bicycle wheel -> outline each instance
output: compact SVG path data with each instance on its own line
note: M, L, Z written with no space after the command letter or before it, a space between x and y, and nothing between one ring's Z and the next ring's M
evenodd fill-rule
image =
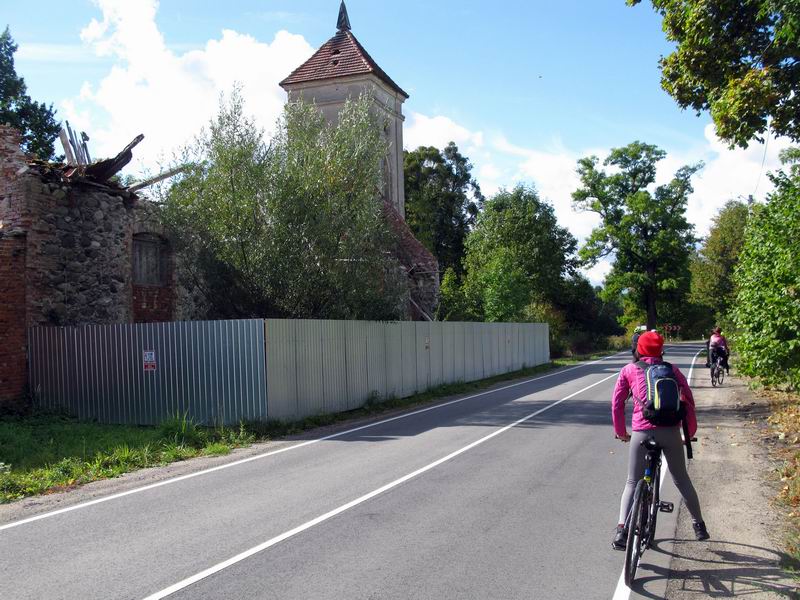
M713 387L717 387L717 370L716 366L712 366L711 369L711 382Z
M645 547L649 549L654 539L658 515L660 508L660 477L661 463L659 456L653 474L652 486L650 495L649 512L645 538Z
M720 386L723 382L725 374L724 367L723 369L720 365L717 369L717 382Z
M644 548L643 541L643 536L646 527L648 507L646 487L644 480L640 480L635 489L630 513L628 535L625 557L624 578L626 585L630 588L634 580L640 557Z

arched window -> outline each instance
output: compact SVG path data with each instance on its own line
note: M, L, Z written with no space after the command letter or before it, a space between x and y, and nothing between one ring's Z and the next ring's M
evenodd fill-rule
M164 287L168 285L169 263L168 243L157 234L141 233L133 236L133 284Z

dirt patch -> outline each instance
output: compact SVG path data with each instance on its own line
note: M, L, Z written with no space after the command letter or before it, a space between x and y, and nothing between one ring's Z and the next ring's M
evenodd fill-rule
M769 414L768 399L754 395L739 379L727 379L721 388L712 388L701 369L693 386L698 412L699 427L694 460L689 462L689 471L699 495L711 540L702 543L694 540L690 515L682 503L679 510L678 527L666 595L669 600L679 600L714 597L783 598L800 598L800 585L790 572L799 568L793 559L783 551L788 524L775 501L781 486L777 472L778 464L771 458L763 434Z

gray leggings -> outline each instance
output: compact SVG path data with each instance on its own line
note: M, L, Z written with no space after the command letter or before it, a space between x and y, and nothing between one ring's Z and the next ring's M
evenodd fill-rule
M702 521L701 509L696 491L689 477L684 456L684 448L679 426L673 427L662 427L655 429L643 431L634 431L630 442L630 451L628 476L621 500L619 523L625 523L631 505L636 484L642 477L644 473L644 463L646 450L640 443L649 436L653 436L658 444L662 449L670 473L677 488L681 494L694 521Z

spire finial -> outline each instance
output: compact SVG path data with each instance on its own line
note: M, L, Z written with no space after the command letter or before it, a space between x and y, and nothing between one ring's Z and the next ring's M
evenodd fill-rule
M340 6L338 18L337 23L337 31L347 31L351 30L351 27L347 11L344 0L342 0Z

